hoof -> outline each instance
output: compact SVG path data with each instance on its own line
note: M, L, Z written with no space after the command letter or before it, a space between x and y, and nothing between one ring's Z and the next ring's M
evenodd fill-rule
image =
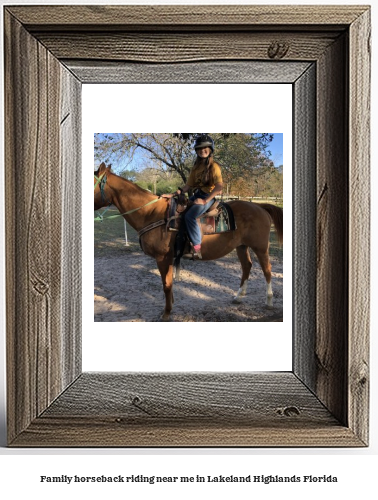
M180 281L180 270L174 270L173 273L173 280L178 281Z
M160 321L161 322L169 322L171 321L171 317L170 314L167 314L165 313L161 316Z
M232 302L232 303L237 304L243 303L242 302L246 295L246 286L242 286L239 290L237 294L234 298Z
M232 301L233 304L238 304L242 303L243 299L241 297L235 296Z
M266 299L266 305L268 309L273 309L273 295L268 295Z

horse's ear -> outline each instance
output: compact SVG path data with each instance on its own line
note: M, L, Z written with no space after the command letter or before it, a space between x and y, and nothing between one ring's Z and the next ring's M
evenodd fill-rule
M106 164L103 162L102 162L99 168L99 171L101 171L105 169L106 169Z

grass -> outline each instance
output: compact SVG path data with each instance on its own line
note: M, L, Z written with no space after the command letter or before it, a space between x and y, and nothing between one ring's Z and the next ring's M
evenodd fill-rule
M258 199L254 200L253 199L253 203L259 204L260 203L268 203L272 205L274 205L283 209L283 202L279 201L272 200L268 199Z
M127 223L128 247L125 243L125 236L124 221L123 217L119 217L108 219L106 218L120 214L116 208L111 208L105 214L103 222L95 221L94 232L94 257L99 257L119 255L140 251L139 239L136 231ZM276 233L272 226L270 237L270 255L282 260L283 250L279 245Z
M127 225L128 246L125 245L125 236L124 221L123 217L117 217L113 219L106 219L108 217L120 214L116 208L111 208L105 214L103 222L95 221L94 232L94 254L95 258L98 257L135 252L135 251L140 250L139 241L137 232L128 224Z

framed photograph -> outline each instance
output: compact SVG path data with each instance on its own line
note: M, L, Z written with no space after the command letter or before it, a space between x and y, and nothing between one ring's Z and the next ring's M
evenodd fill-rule
M363 6L171 6L8 6L4 8L5 38L5 158L7 321L7 411L8 445L15 447L215 447L368 447L369 353L369 249L370 8ZM169 84L212 83L287 83L292 85L293 114L293 300L292 316L293 362L292 371L176 372L82 372L81 240L82 236L82 85L86 83ZM143 356L143 352L130 351L125 356Z
M93 160L93 136L95 140L95 175L101 182L94 180L96 205L94 231L86 225L88 236L84 235L83 252L88 258L94 247L94 263L87 258L84 263L94 270L94 307L95 327L101 329L101 322L111 322L112 332L117 323L133 323L133 329L138 329L137 323L161 321L166 301L163 294L166 289L170 312L164 313L169 321L185 323L196 322L240 322L250 338L250 322L274 322L283 328L283 267L285 267L285 321L291 319L291 259L283 260L284 251L278 235L285 234L285 255L291 256L292 224L291 196L292 174L291 148L292 142L292 89L290 84L146 84L103 85L84 85L83 90L83 153L85 166ZM211 132L208 136L214 143L214 151L208 158L209 164L214 161L222 176L223 190L219 194L211 192L211 216L201 215L199 242L203 243L201 259L194 258L184 232L184 218L194 210L180 203L176 211L176 197L167 198L188 181L190 171L202 167L197 161L193 146L196 134L166 132L172 124L179 130L193 129L199 120L206 123L208 114L221 132ZM83 180L83 208L92 208L93 202L85 170ZM172 252L173 269L158 267L157 260L167 254L166 245ZM256 131L256 122L262 130L272 129L275 133L226 132L243 126ZM111 133L89 132L99 130L139 130L143 127L156 132ZM91 279L84 282L84 296L90 296ZM118 190L125 190L122 200L113 195L116 183ZM283 180L283 148L285 152L286 176ZM161 272L166 276L168 286L163 289ZM248 217L250 224L247 230L241 218ZM120 335L124 338L124 325L119 325ZM253 255L250 260L247 244L251 245ZM243 235L249 239L242 250ZM174 304L170 304L169 295L172 289ZM270 226L271 216L275 217L276 225ZM197 103L204 95L207 103ZM286 324L289 337L293 328ZM173 326L160 325L165 331ZM84 328L91 336L93 328ZM278 342L283 336L281 331L277 336ZM285 197L285 212L281 211ZM93 324L93 309L89 320ZM184 195L184 204L190 195Z
M287 371L292 367L292 247L292 157L292 84L249 83L119 84L83 85L82 93L83 143L83 221L83 280L83 371ZM258 211L257 203L275 204L280 215L283 195L285 199L283 230L285 237L284 249L278 244L276 228L271 228L269 255L271 263L273 302L267 307L267 284L256 253L252 257L253 264L244 296L236 297L241 287L242 265L237 255L226 243L239 237L241 232L249 234L236 218L237 230L205 236L206 244L215 249L226 248L227 256L217 255L219 259L199 262L182 256L179 280L177 271L173 284L174 302L170 322L161 322L165 301L161 277L155 257L142 250L136 230L160 219L157 227L145 235L152 243L178 240L177 232L166 230L166 201L153 194L170 193L186 183L174 170L162 162L162 158L178 169L190 169L195 157L193 143L197 134L170 134L163 131L196 129L199 120L216 124L218 130L233 132L209 134L215 143L214 159L222 165L224 185L222 199L227 202L232 194L244 196L241 202L231 200L231 205ZM135 191L144 199L135 203L129 192L118 209L108 205L113 182L121 183L125 189L134 189L135 184L110 174L106 174L106 183L95 187L96 202L106 205L95 212L94 228L89 223L93 202L92 186L88 182L88 170L93 165L93 137L95 137L95 171L104 162L112 165L112 172L137 182L150 191ZM207 79L209 63L204 62L199 65L189 63L182 69L186 75L196 72L198 80L203 70ZM253 70L261 72L262 67L250 62L238 67L240 74L243 68L253 80ZM243 130L273 130L282 134L244 134ZM150 200L152 204L126 215L126 227L121 214L145 204ZM268 189L275 189L278 199L262 199ZM134 130L134 133L100 133L101 130ZM128 351L143 352L143 356L128 357L123 354ZM283 252L289 257L285 261L285 283L283 295ZM94 316L91 302L94 270ZM256 235L250 241L252 248L257 244ZM154 133L137 133L142 130L154 130ZM256 214L249 219L256 226ZM284 151L285 177L282 179ZM137 147L139 141L148 149ZM233 160L238 153L240 164ZM273 158L277 162L272 173ZM249 203L251 194L255 203Z

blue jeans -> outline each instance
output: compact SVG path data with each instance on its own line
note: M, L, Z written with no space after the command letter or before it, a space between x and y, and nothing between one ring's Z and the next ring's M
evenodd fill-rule
M214 201L213 199L204 205L192 205L185 214L185 223L189 238L193 245L201 245L201 232L196 220L200 216L206 212L210 207ZM205 199L207 198L208 194L199 190L190 198L191 202L198 198Z

